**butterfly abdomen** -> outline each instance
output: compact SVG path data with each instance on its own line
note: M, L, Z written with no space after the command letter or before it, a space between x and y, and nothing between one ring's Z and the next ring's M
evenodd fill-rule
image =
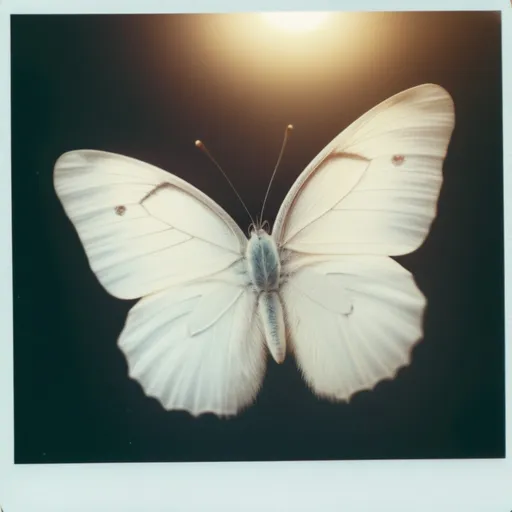
M278 292L272 291L270 292L261 292L258 298L258 312L262 323L265 339L269 350L274 360L278 363L282 363L286 355L286 344L284 318L282 305Z
M286 352L285 332L283 310L278 291L281 268L278 249L272 237L262 230L258 230L252 234L247 247L246 256L248 270L252 285L258 296L258 312L261 319L266 342L271 353L276 362L280 363L284 360Z

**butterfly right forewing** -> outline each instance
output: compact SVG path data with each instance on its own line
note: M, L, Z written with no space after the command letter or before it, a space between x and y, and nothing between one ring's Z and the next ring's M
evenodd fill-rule
M442 166L454 125L454 109L452 99L443 88L427 83L398 94L370 110L334 139L307 167L289 191L278 213L272 234L280 247L299 253L312 254L375 254L389 256L409 253L419 247L427 235L436 212L437 201L442 181Z

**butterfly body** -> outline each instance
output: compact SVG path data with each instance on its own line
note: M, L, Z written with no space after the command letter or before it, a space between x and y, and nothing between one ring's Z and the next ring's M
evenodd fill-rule
M94 150L78 150L63 154L55 164L54 187L84 246L91 268L107 292L120 299L140 299L131 309L117 343L127 359L129 375L140 383L146 394L159 400L164 408L198 415L209 412L222 416L234 415L253 403L263 381L268 351L278 364L284 360L288 345L308 386L317 396L343 402L359 391L373 388L379 381L395 377L398 369L410 363L412 349L423 336L422 316L427 301L411 273L391 258L415 251L424 242L437 211L437 202L443 179L442 168L454 124L454 106L449 94L440 86L426 84L399 93L371 109L332 140L298 177L281 204L270 235L258 224L248 238L228 213L208 196L179 177L132 158Z
M257 295L257 303L258 313L261 320L264 337L270 352L276 362L280 363L284 360L286 352L284 315L281 300L278 292L281 279L281 265L279 252L276 244L272 236L262 229L254 229L248 242L246 252L246 261L252 288Z

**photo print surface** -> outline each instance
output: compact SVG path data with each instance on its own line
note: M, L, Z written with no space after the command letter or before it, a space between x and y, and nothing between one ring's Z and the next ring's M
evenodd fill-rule
M13 259L14 262L15 463L153 462L257 460L432 459L505 457L501 29L499 12L333 13L291 17L254 14L185 15L11 16ZM189 273L197 278L197 268L226 264L214 249L205 249L204 238L248 234L251 222L256 223L289 124L293 124L265 205L264 217L270 227L278 225L285 250L304 251L304 244L318 247L327 235L327 244L348 244L343 237L365 237L369 228L373 243L394 246L384 254L392 256L393 274L351 248L351 263L339 270L340 275L362 268L364 293L379 297L381 304L366 309L362 327L377 358L358 366L360 375L387 366L378 341L390 333L408 346L399 348L398 359L412 347L407 365L346 397L342 386L357 387L353 367L335 361L344 355L343 328L338 341L329 325L331 314L350 318L353 306L336 283L319 285L307 272L299 283L323 307L299 307L298 292L286 291L281 322L271 318L279 306L271 292L257 307L260 324L241 311L233 325L263 334L233 335L251 355L257 342L263 355L254 369L254 359L238 357L223 367L223 351L231 350L222 329L207 339L209 356L187 365L167 355L165 346L158 372L150 373L150 381L129 377L152 361L146 354L132 360L121 337L129 311L138 303L137 296L156 302L163 286L181 299L181 286L167 277ZM175 222L194 222L197 237L202 238L192 258L188 252L160 273L158 268L145 265L156 285L141 288L136 264L119 270L126 273L118 283L136 283L137 291L114 288L112 274L91 270L97 260L88 245L95 236L106 238L102 263L138 255L146 250L143 244L128 247L117 231L109 231L109 219L121 222L134 213L130 201L164 225L175 205ZM311 224L310 232L299 224L308 212L329 209L337 193L326 177L331 167L359 183L383 144L424 136L425 143L391 148L384 168L397 175L421 165L433 178L412 179L416 188L411 199L373 194L380 166L365 191L372 216L370 225L356 213L361 210L354 193L345 201L343 221L335 215ZM367 120L339 154L325 160L293 199L288 216L278 213L306 166L352 123L390 97L403 98L381 109L383 122ZM105 203L110 215L80 230L89 178L63 178L58 173L95 173L91 179L101 195L104 177L113 171L120 183L118 204ZM131 157L161 169L201 191L207 199L180 192L176 184L161 188L161 175L102 153L69 153L84 148ZM205 332L238 297L219 293L205 307L212 319L196 318L197 331ZM389 287L403 293L400 276L411 273L413 327L402 319L410 313L411 302L380 291L379 279L385 274ZM189 380L194 394L186 410L166 410L161 403L184 405L172 396ZM140 306L137 313L144 321L157 313L179 316L168 300L153 310ZM386 216L408 212L400 240L386 226ZM201 410L201 403L225 404L234 396L235 406L216 410L231 413L228 418ZM214 162L194 143L199 139L218 162L244 202L248 213ZM233 220L233 230L212 217L212 200ZM190 327L182 324L177 331L165 319L160 326L164 336ZM262 374L246 399L241 385L254 385L253 372ZM305 259L288 257L282 275ZM285 280L263 285L285 293ZM304 235L284 244L294 226ZM143 182L140 189L120 188L128 181ZM440 164L429 159L442 157L449 142L440 180ZM434 204L432 225L421 217ZM453 99L455 127L451 136L450 111ZM159 382L171 382L157 400ZM306 196L315 186L322 192L311 199ZM401 121L415 111L421 120ZM328 246L316 253L324 256L333 252ZM423 234L410 239L420 223ZM321 370L340 369L331 377Z

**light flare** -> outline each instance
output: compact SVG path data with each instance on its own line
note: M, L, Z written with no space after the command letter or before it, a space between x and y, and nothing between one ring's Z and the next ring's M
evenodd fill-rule
M330 14L326 12L274 12L272 13L262 13L262 15L268 23L281 30L288 32L305 32L314 30L320 27L326 21Z

